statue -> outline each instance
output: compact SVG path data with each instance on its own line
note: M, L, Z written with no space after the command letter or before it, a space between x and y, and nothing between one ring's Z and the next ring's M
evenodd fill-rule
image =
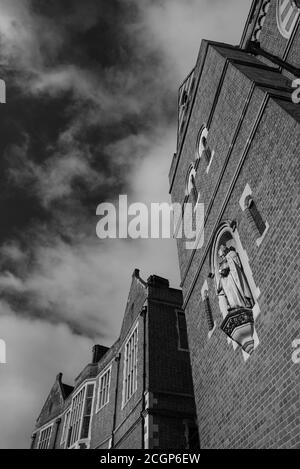
M233 247L228 248L221 244L219 251L219 256L221 257L221 261L219 267L220 278L217 287L217 291L218 295L224 295L226 299L229 312L233 309L241 307L252 308L254 304L253 298L249 288L248 283L243 270L241 262L237 253Z

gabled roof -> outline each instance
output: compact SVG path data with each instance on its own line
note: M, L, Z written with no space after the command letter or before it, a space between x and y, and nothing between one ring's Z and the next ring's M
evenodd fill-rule
M135 269L132 275L132 280L130 288L124 316L121 329L120 338L121 342L126 335L130 329L136 318L140 314L143 305L147 297L147 283L140 277L138 269Z
M75 387L62 383L61 382L61 387L63 395L64 395L64 399L68 399L66 398L73 392L74 388Z
M56 377L56 379L44 404L38 418L37 417L36 426L39 427L45 424L50 421L54 418L61 414L64 408L65 401L72 392L74 388L62 382L62 373L59 373Z

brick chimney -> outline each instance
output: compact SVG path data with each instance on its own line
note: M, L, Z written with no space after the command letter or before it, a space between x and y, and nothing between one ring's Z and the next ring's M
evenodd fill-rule
M92 363L96 363L100 361L100 360L109 349L110 348L97 344L93 346L92 353Z
M169 286L169 282L167 279L160 277L156 275L151 275L148 279L147 281L148 285L153 287L160 288L168 288Z

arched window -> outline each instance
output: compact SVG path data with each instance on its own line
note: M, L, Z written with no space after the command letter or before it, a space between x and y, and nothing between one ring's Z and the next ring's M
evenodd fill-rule
M186 196L192 195L194 204L195 203L197 203L198 198L199 194L197 189L195 180L196 176L196 172L193 164L191 164L188 171L186 179Z
M205 124L201 127L201 128L198 134L197 143L197 159L200 158L204 158L205 161L207 166L206 171L208 173L214 154L214 153L211 149L208 143L208 130Z
M208 145L207 144L208 130L204 124L200 129L197 140L197 158L201 158L205 149Z
M298 19L300 13L300 9L298 3L296 4L295 0L277 0L276 11L276 16L278 28L283 37L289 39L292 33Z

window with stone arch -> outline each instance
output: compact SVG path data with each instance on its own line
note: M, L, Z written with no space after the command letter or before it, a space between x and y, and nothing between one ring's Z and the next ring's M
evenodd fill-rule
M186 178L186 182L185 195L188 196L192 195L193 203L196 204L197 202L199 197L199 193L197 188L196 185L195 178L196 180L196 172L195 168L193 164L191 164L188 171Z
M276 15L277 25L279 30L281 34L284 38L289 39L291 36L300 14L300 4L299 0L277 0L276 9Z
M205 124L203 124L198 133L197 142L196 157L197 159L204 158L207 168L206 167L206 172L208 173L214 154L214 153L211 149L208 142L208 130Z
M214 279L215 292L218 298L219 306L223 319L221 329L227 334L230 343L232 341L234 348L241 344L244 354L250 355L259 343L256 331L255 332L254 322L260 311L257 300L260 294L259 290L255 284L248 257L246 252L242 245L235 223L227 221L221 224L216 232L212 246L211 253L211 275ZM232 327L232 324L238 325L238 327ZM248 328L247 332L242 327Z

